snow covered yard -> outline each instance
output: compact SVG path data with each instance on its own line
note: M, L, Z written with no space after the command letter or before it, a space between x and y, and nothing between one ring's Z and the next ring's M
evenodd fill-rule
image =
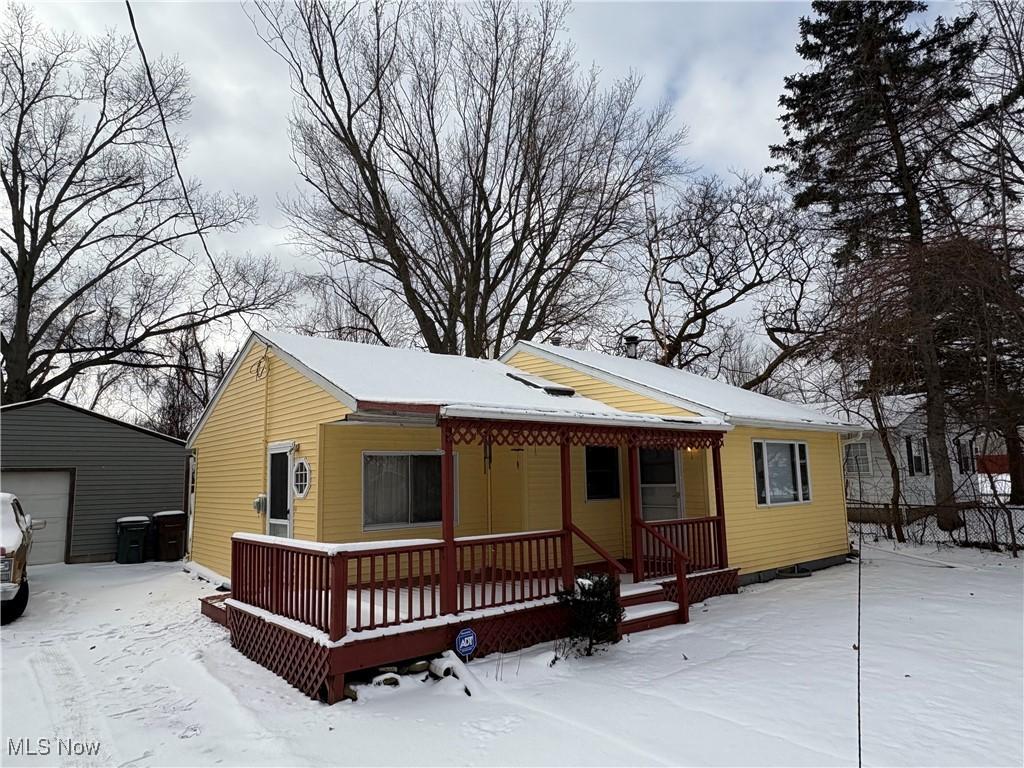
M550 646L470 663L472 697L453 679L436 682L405 676L399 689L360 687L360 700L328 707L309 700L230 648L225 631L200 615L196 598L212 590L174 564L104 565L35 567L32 598L24 618L2 629L3 765L620 764L745 765L848 765L856 763L855 651L857 568L851 564L817 573L807 580L780 580L693 607L691 624L640 633L595 659L561 661L550 667ZM1024 566L1004 555L921 547L904 549L913 558L881 550L865 550L863 647L864 759L870 765L1021 765L1024 734ZM9 756L10 739L52 739L49 757ZM57 756L57 738L100 742L98 756L69 758Z

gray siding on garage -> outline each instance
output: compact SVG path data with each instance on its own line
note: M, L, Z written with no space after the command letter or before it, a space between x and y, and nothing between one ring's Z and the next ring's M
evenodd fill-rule
M186 460L187 452L182 442L140 430L49 400L4 408L0 415L0 466L1 470L66 468L74 470L70 547L70 561L106 560L114 557L116 544L115 521L121 516L147 514L169 509L184 509Z

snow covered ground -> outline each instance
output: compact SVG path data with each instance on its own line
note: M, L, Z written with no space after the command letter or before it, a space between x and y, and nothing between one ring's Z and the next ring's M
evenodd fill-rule
M691 624L637 634L595 659L562 660L550 667L550 646L470 663L472 697L453 679L436 682L405 676L399 689L360 687L360 700L329 707L313 702L230 648L225 631L199 615L196 598L211 589L173 564L57 566L33 568L33 596L24 618L2 629L3 765L646 764L703 765L850 765L856 763L856 566L840 566L801 580L780 580L694 607ZM905 548L900 555L883 549L865 549L863 623L864 764L872 765L1022 765L1024 734L1024 567L1018 559L976 551ZM10 756L11 739L51 739L48 757ZM58 756L57 738L99 743L99 755L69 758Z

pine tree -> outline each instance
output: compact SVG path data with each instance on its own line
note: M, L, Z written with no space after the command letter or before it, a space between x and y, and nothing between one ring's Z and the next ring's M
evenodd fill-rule
M787 77L780 103L786 142L770 149L793 192L797 206L823 208L841 244L840 263L848 270L867 260L883 259L897 251L913 273L906 281L914 287L907 306L916 335L909 340L918 380L906 383L926 394L927 431L937 505L952 502L954 489L946 430L946 411L940 356L935 337L935 314L941 311L927 281L930 245L948 236L952 228L942 174L959 129L957 106L969 97L968 79L983 43L974 32L974 16L937 20L929 27L911 26L912 18L927 9L923 2L864 3L814 2L813 17L801 19L798 52L809 65L807 71Z

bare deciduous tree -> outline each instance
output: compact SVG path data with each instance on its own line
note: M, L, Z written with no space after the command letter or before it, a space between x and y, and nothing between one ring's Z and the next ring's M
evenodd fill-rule
M298 239L319 255L328 274L355 267L371 276L376 290L406 306L422 343L430 351L494 357L513 342L581 325L617 291L607 260L634 232L644 193L676 172L681 133L672 129L667 106L646 114L636 104L638 80L635 76L602 91L596 71L580 72L562 35L567 6L548 3L532 6L497 0L466 5L304 2L294 5L259 3L253 20L262 37L289 67L297 103L292 125L293 157L308 190L286 205ZM332 282L336 297L364 315L360 287L344 279Z
M196 234L228 230L253 220L255 202L244 197L205 193L194 180L188 190L199 221L195 226L173 168L158 110L158 98L170 125L181 123L188 115L191 100L186 73L177 62L158 58L153 65L155 97L130 40L110 32L93 40L55 33L38 25L29 9L9 6L0 37L0 173L9 211L0 227L0 251L6 272L0 292L1 346L4 370L2 402L16 402L66 390L82 375L105 367L164 368L174 364L174 353L164 341L170 336L244 313L264 311L280 301L288 288L269 258L218 259L218 269L195 258L189 251Z
M786 195L755 176L741 176L731 185L716 177L704 178L681 190L677 199L665 212L652 211L636 257L636 269L642 276L646 317L626 330L640 329L653 340L653 357L661 364L688 368L714 376L724 373L730 382L748 388L765 390L784 364L797 358L817 332L822 310L816 300L815 284L828 275L826 254L822 241L808 224L807 217L794 211Z

